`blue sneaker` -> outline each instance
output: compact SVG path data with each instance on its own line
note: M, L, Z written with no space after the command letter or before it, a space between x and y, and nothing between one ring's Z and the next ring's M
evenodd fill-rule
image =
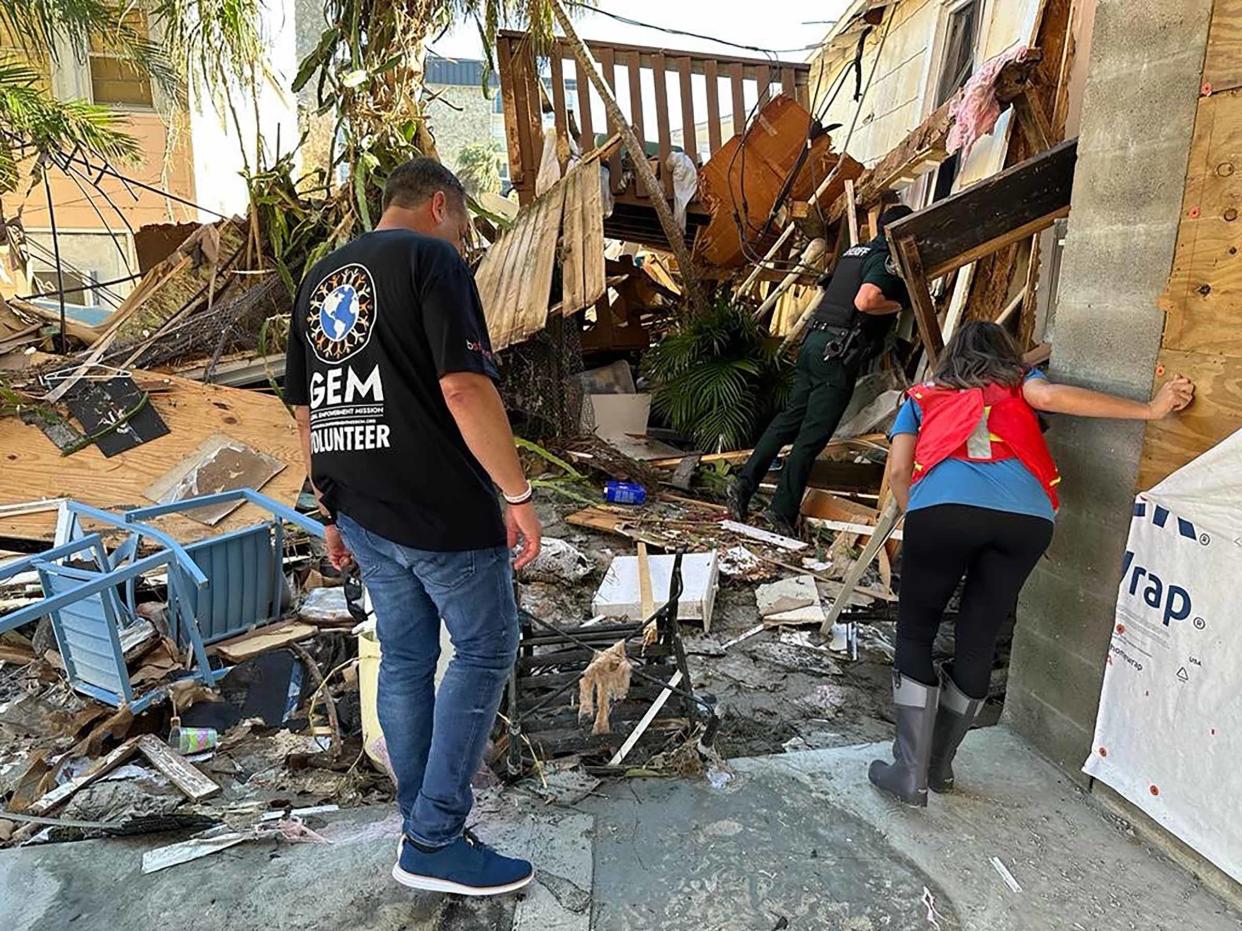
M468 830L449 845L430 853L420 850L403 836L399 844L398 858L391 873L396 882L415 889L472 896L488 896L508 893L526 886L534 877L533 865L525 860L502 856L480 841Z

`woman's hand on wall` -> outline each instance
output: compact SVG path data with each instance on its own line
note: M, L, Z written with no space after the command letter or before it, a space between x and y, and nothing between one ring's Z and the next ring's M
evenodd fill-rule
M1180 375L1176 375L1159 389L1156 395L1148 405L1149 411L1149 419L1156 420L1161 419L1173 413L1184 409L1194 400L1195 386L1187 377Z

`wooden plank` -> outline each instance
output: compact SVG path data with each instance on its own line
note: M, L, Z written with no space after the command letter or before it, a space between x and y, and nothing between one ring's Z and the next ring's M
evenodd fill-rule
M320 630L315 625L298 621L290 621L282 624L263 627L212 645L209 649L210 653L217 654L231 663L239 663L265 652L302 640L315 636Z
M626 66L630 99L630 120L632 128L639 139L645 141L644 126L644 112L641 73L641 60L638 52L629 52L624 59Z
M643 619L651 618L655 611L655 605L654 601L647 544L639 540L637 544L638 576L640 614Z
M599 182L598 162L590 162L584 165L580 182L580 210L579 219L582 224L582 278L583 284L582 307L593 306L606 291L606 276L602 193Z
M576 82L578 102L578 111L580 135L579 141L581 153L591 151L595 146L594 132L592 126L590 95L590 81L580 62L576 62Z
M781 93L797 100L795 88L795 73L793 69L787 66L782 66L780 71Z
M615 62L613 50L605 47L601 49L597 57L605 80L610 89L615 92ZM620 156L619 151L616 155L616 165L615 169L610 163L610 187L615 192L620 191L621 179L619 170L620 162ZM606 110L606 130L609 137L615 135L618 129L612 114Z
M520 286L515 315L516 339L523 339L542 330L546 324L557 239L560 230L565 189L565 184L557 184L542 196L536 206L538 213L533 222L532 240L525 251L528 273L520 275Z
M666 197L672 197L672 180L666 164L671 150L671 136L668 103L668 88L665 56L663 52L657 52L654 57L653 68L657 115L658 143L658 170Z
M772 73L770 68L766 65L762 65L754 67L754 73L757 85L757 91L758 95L757 100L756 112L761 111L766 104L771 98L771 89Z
M557 40L552 49L550 55L550 62L554 123L558 137L568 139L568 131L567 110L563 66L563 53L561 45Z
M743 72L741 64L734 63L725 68L729 76L732 102L732 121L735 135L743 133L747 120L747 112L744 101L743 82Z
M860 241L857 211L857 202L855 194L855 186L853 180L845 180L845 194L847 206L846 217L848 228L850 246L856 246Z
M1209 29L1208 40L1203 73L1203 84L1213 94L1242 86L1242 4L1235 0L1216 0Z
M811 104L808 84L809 82L809 76L808 72L795 72L795 91L794 95L796 100L804 109L811 110Z
M1142 489L1149 488L1242 427L1242 357L1201 351L1186 351L1164 348L1159 353L1155 382L1161 383L1176 374L1188 376L1196 385L1195 401L1177 416L1147 423L1137 486Z
M1242 356L1242 89L1200 98L1190 153L1182 213L1170 277L1158 304L1168 315L1162 344L1168 348Z
M138 738L137 747L156 769L169 779L192 801L200 801L219 793L222 788L201 772L155 736L151 734L145 734Z
M510 72L513 76L512 87L514 106L515 129L523 161L523 176L528 200L533 198L535 190L534 184L542 151L542 140L533 139L530 115L530 72L534 64L528 41L516 45L511 51ZM529 168L529 180L524 174Z
M33 425L25 425L18 417L0 417L0 447L5 453L0 475L0 501L55 497L69 491L74 499L107 510L144 504L143 490L180 463L208 437L220 432L289 465L261 489L264 494L290 506L297 500L305 475L296 425L279 399L263 392L207 385L173 376L136 370L133 374L140 387L151 392L150 403L168 426L171 433L106 460L94 444L67 458ZM42 512L0 518L0 536L31 540L51 540L57 514ZM161 527L182 541L202 539L206 530L201 523L176 515L161 520ZM247 503L215 526L213 532L231 531L262 521L264 512Z
M63 804L78 791L119 766L133 756L137 748L138 736L128 739L105 756L95 761L81 774L53 789L29 806L26 813L33 816L44 816Z
M1072 139L894 223L887 232L891 241L903 240L911 242L929 279L933 279L1011 243L1020 241L1068 213L1077 149L1077 139Z
M934 301L931 296L918 248L911 238L894 239L890 228L889 240L893 247L893 255L902 273L911 301L926 354L928 363L933 366L944 346Z
M717 62L713 59L709 59L704 64L704 73L706 82L708 123L707 129L710 154L714 155L721 147L722 143L720 126L721 122L720 105L719 97L720 93L719 76Z
M562 312L567 315L576 312L586 305L583 299L583 237L581 203L583 173L575 169L571 171L565 182L564 218L562 236Z
M681 107L683 138L683 149L695 164L699 164L697 140L693 102L693 90L689 58L684 57L677 60L677 68L679 76L679 92Z

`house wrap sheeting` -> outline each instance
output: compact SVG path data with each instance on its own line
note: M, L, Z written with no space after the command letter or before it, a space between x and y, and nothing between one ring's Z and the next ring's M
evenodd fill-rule
M1238 585L1242 575L1242 429L1135 499L1092 751L1082 770L1110 786L1232 877L1242 882L1242 696L1242 625L1238 621Z

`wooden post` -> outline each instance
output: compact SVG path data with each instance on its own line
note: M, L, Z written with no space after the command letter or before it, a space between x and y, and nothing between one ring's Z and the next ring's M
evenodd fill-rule
M858 245L859 241L859 229L857 213L858 208L855 193L854 180L845 180L846 212L851 247Z
M929 366L934 366L939 354L944 348L943 337L917 245L912 238L890 238L892 253L900 268L912 303Z
M753 317L757 320L762 320L784 293L790 289L805 273L805 269L818 261L825 251L827 246L826 241L820 237L811 241L800 256L798 266L790 272L768 296L756 311Z
M601 77L596 60L590 50L577 34L567 13L560 0L551 0L551 9L562 29L579 65L579 81L584 77L591 81L603 100L607 112L618 129L631 155L638 182L649 195L663 231L678 262L692 309L696 312L705 312L706 302L694 272L692 258L682 233L663 194L660 183L645 156L645 149L627 120L609 86Z

